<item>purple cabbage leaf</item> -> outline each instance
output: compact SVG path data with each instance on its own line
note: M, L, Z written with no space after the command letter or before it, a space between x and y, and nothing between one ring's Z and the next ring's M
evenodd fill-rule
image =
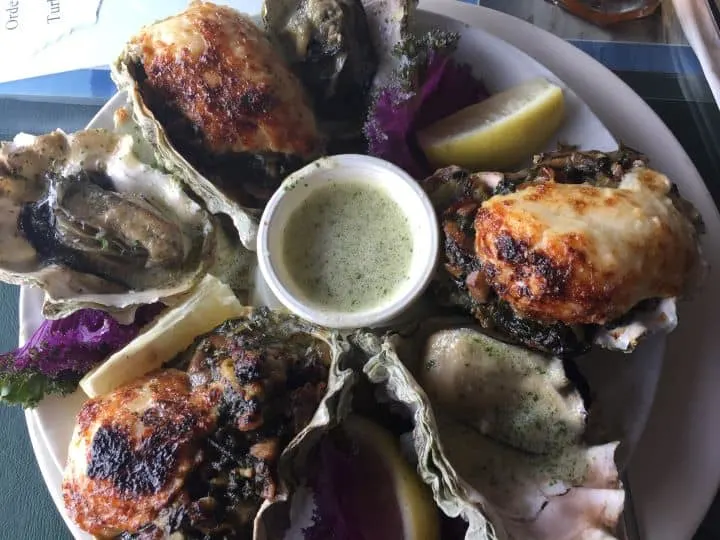
M106 312L95 309L81 309L64 318L56 320L45 320L25 344L13 351L0 355L0 399L6 403L17 404L27 408L36 406L43 397L50 394L68 394L75 390L81 378L89 371L112 354L123 347L138 335L143 327L153 320L162 308L162 304L158 303L139 307L133 323L122 325Z
M415 138L417 131L489 96L481 81L475 78L469 65L456 62L451 55L455 51L459 37L457 33L433 30L420 37L408 36L395 49L395 54L400 57L400 67L396 69L390 82L376 91L363 131L368 143L368 153L394 163L404 169L416 179L422 179L433 172Z

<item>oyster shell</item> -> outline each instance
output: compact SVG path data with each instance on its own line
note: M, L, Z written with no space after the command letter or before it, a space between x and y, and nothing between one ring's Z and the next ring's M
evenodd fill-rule
M94 534L120 534L124 537L169 537L250 538L254 519L264 501L283 501L288 491L277 470L278 462L300 444L308 432L333 421L356 375L347 367L349 344L338 334L289 315L260 308L248 308L242 317L231 319L196 340L192 346L175 360L172 368L160 370L85 403L78 416L63 482L64 500L71 516L82 528Z
M248 17L230 8L194 0L184 12L145 27L131 39L112 66L112 76L119 89L127 91L132 117L153 147L162 166L181 177L212 213L222 213L230 216L244 245L254 251L255 225L253 209L261 209L284 177L316 157L322 145L313 114L302 86L263 33Z
M472 328L433 329L429 322L421 333L428 332L427 339L420 339L422 352L410 360L421 386L426 390L436 414L440 440L449 462L460 477L471 486L468 496L495 509L495 526L506 531L510 538L567 540L582 538L616 538L625 495L614 458L619 441L605 440L589 445L585 424L587 415L580 395L565 375L560 361L498 341Z
M299 531L313 525L314 494L306 479L311 462L317 459L316 448L333 428L341 427L351 413L372 414L386 421L395 414L399 421L410 426L408 431L401 435L401 442L407 461L416 468L423 483L431 489L433 500L446 517L459 519L463 525L457 537L469 540L496 540L496 532L486 515L493 512L469 497L467 485L456 474L447 459L437 436L437 425L427 397L397 356L393 342L364 331L357 331L348 338L352 346L350 359L356 370L362 370L364 377L353 381L344 402L339 403L333 422L316 425L299 444L291 449L283 456L280 471L292 495L287 503L268 505L258 519L258 540L302 537Z
M586 352L594 345L630 353L647 334L672 331L677 324L676 299L701 283L706 267L698 240L703 231L702 219L690 203L680 197L676 187L664 175L647 168L645 156L623 146L614 152L564 150L535 156L533 167L514 173L470 173L457 167L442 168L423 182L438 211L443 213L443 229L446 238L445 263L433 287L441 304L460 306L474 315L484 327L494 329L531 348L570 358Z
M417 468L424 482L431 486L436 503L448 517L461 517L468 525L464 538L468 540L492 540L505 537L502 528L498 528L493 508L478 493L471 497L466 483L456 472L438 435L440 431L431 403L424 391L397 354L398 344L391 337L381 339L366 333L356 336L356 343L371 357L363 367L363 371L371 382L382 385L380 396L386 399L404 404L412 413L414 426L410 436L405 441L409 450L417 459Z
M0 146L0 180L3 188L0 197L4 217L0 225L0 279L12 283L39 286L45 290L44 317L58 318L82 307L99 307L118 314L139 305L161 300L169 302L193 287L215 261L216 229L209 215L183 191L182 185L172 177L138 160L133 151L132 137L101 130L87 130L68 135L61 131L39 136L21 134Z

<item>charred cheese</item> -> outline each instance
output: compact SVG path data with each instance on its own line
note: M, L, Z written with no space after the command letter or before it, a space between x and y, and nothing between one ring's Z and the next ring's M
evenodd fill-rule
M70 443L62 487L64 503L69 516L84 530L99 537L112 537L124 531L133 533L155 518L181 491L186 477L201 457L200 441L215 427L217 414L211 394L192 392L187 374L176 370L166 370L149 375L106 395L87 401L78 414L76 427Z
M488 284L522 316L548 322L557 321L569 324L604 324L618 318L642 300L678 296L699 258L695 228L676 207L669 195L671 185L666 176L646 168L636 168L626 174L618 188L604 188L581 184L562 184L551 182L528 184L512 194L493 197L483 203L475 219L475 249Z
M318 146L318 135L314 116L299 80L295 77L261 30L249 18L230 8L206 2L192 2L186 11L146 27L128 43L128 51L141 65L144 71L143 82L149 107L160 119L174 143L187 150L181 140L199 135L206 151L215 154L238 152L274 152L308 157L314 154ZM169 119L175 113L177 118Z

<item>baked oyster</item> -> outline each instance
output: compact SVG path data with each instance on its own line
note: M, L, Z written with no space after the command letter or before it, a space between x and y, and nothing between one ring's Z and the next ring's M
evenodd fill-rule
M494 329L530 348L568 357L584 353L593 345L631 352L642 337L655 331L671 331L677 324L675 301L701 278L704 265L698 240L703 230L701 218L691 204L680 197L676 186L665 176L648 168L645 157L627 147L614 152L563 150L535 156L532 168L515 173L473 173L454 167L442 168L423 182L442 218L445 247L443 264L433 289L442 304L460 306L475 316L485 328Z
M184 12L145 27L129 41L112 67L112 76L119 89L127 91L133 119L153 146L161 165L181 177L212 213L223 213L231 216L246 247L254 250L254 237L247 224L252 221L246 209L261 209L284 177L314 159L322 148L314 116L303 87L265 35L250 18L228 7L194 0Z
M68 514L81 528L101 538L133 539L174 537L216 539L253 537L253 521L263 501L283 500L288 492L276 468L283 455L299 445L311 427L326 424L334 417L355 374L347 368L348 344L341 336L292 316L249 307L245 316L229 320L199 338L166 369L162 369L86 402L78 415L63 481L63 497Z
M119 315L139 305L162 301L168 302L191 289L215 261L216 231L212 218L183 191L182 184L169 175L137 159L133 151L133 137L102 130L87 130L68 135L61 131L39 136L20 134L13 141L0 144L0 203L5 211L0 230L0 279L9 283L38 286L45 290L43 313L46 318L59 318L83 307L98 307Z

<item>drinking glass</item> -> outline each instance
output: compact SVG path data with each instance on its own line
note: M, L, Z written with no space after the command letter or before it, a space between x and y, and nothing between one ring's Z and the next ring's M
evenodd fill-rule
M595 24L605 25L628 20L641 18L652 14L660 5L663 0L548 0L552 3L560 6L572 13Z

